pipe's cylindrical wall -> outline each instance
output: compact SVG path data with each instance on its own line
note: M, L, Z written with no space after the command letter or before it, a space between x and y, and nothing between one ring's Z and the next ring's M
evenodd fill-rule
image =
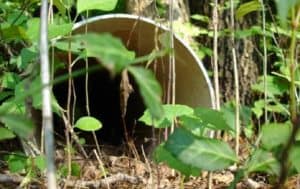
M79 23L74 26L74 33L84 33L87 26L89 32L95 32L99 33L106 32L110 33L115 36L121 38L124 44L128 44L128 49L135 51L137 56L145 55L151 53L155 46L155 40L158 34L168 30L148 19L142 18L135 16L123 14L116 14L112 15L107 15L95 17ZM176 75L176 103L188 105L194 107L201 106L210 107L214 107L213 91L207 73L200 60L196 57L194 52L182 41L179 38L175 37L174 44L175 49ZM157 59L157 67L156 71L157 77L164 89L165 89L168 78L168 57Z

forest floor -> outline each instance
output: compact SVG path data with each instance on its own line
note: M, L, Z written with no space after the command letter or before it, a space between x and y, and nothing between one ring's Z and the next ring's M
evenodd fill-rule
M198 177L190 177L186 178L177 172L171 169L166 164L157 164L152 161L143 154L133 157L129 157L128 155L120 154L116 155L116 153L120 153L123 149L107 146L103 146L101 150L101 154L99 154L94 150L90 152L90 158L87 160L80 155L72 156L72 162L80 166L80 176L70 176L67 180L64 176L58 179L59 188L78 188L76 189L93 188L120 189L202 189L206 189L208 184L208 173L204 172ZM6 189L21 188L47 188L45 177L36 176L28 182L26 181L26 174L12 174L8 171L8 167L2 164L0 171L0 188ZM266 175L255 174L248 178L244 179L235 186L236 189L243 189L260 188L265 189L272 188L270 177ZM211 173L212 189L226 189L234 179L234 171L226 170ZM63 150L56 150L56 163L57 167L66 166L68 157ZM287 186L288 189L300 189L300 175L288 179ZM21 182L24 186L20 187Z

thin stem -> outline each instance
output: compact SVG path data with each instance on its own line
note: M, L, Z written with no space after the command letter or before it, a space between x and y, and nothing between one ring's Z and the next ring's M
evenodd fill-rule
M219 110L220 110L220 105L219 86L219 79L218 60L218 6L218 0L214 0L213 15L213 53L213 69L215 93L216 109Z
M266 28L265 13L265 9L263 0L260 0L261 5L262 9L263 33L263 47L264 51L263 60L263 73L264 91L264 119L265 123L268 123L268 118L267 103L268 105L267 99L268 95L267 84L267 54L266 37Z
M235 91L235 127L236 131L235 138L235 150L237 157L239 154L239 149L240 143L239 145L240 129L240 107L239 80L238 70L236 54L235 43L235 38L234 31L235 27L234 22L234 4L233 0L230 0L231 8L231 12L230 16L231 20L231 34L232 56L234 69L234 73Z
M41 20L40 31L40 49L41 71L41 81L43 86L42 91L42 98L43 106L42 110L43 124L43 128L45 131L45 148L47 164L47 185L49 189L56 189L57 187L56 183L54 157L55 148L54 145L53 126L53 122L51 102L51 86L49 85L50 81L50 73L49 69L50 67L49 63L48 46L48 23L47 19L48 11L48 0L42 0L41 10L40 15Z
M170 100L171 104L175 104L175 97L176 81L175 64L175 56L174 43L174 39L173 22L174 18L173 17L173 7L174 3L173 0L169 0L169 18L170 36L170 45L171 51L169 55L169 63L170 67L169 74L170 72L171 89L170 94L171 98ZM174 130L174 120L171 127L171 134Z

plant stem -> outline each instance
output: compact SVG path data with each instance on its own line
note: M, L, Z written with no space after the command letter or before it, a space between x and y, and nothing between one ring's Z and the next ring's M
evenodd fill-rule
M288 65L290 69L290 111L292 126L293 124L292 131L291 136L290 136L286 145L282 152L280 159L279 159L281 163L281 168L279 177L279 181L277 187L275 187L279 189L284 188L285 182L288 175L289 163L289 154L292 147L296 139L297 134L299 129L300 119L299 115L297 113L297 108L296 97L295 90L296 92L295 77L295 72L296 66L295 61L296 39L296 33L299 25L300 13L300 6L297 10L296 18L294 14L292 14L292 22L291 29L292 27L291 40L289 52L289 63Z
M48 9L48 0L42 0L41 4L41 9L40 16L41 20L40 31L40 49L41 71L41 81L43 86L42 91L42 98L43 106L42 110L43 124L43 128L45 131L45 148L47 163L47 185L49 189L56 189L57 187L56 183L54 157L55 148L54 147L53 126L53 122L51 102L51 86L49 85L50 81L50 73L49 69L50 67L49 63L48 46L48 23L47 19Z

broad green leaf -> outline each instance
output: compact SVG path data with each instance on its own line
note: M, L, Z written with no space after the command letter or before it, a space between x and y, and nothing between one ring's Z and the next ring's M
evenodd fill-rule
M234 126L230 126L225 119L224 114L223 112L218 111L208 108L199 107L195 109L194 110L194 114L202 120L204 125L209 128L215 130L233 130Z
M84 11L91 10L95 10L110 11L114 9L116 7L118 0L84 0L77 0L77 9L78 13L80 13Z
M241 19L243 17L247 14L251 13L252 12L261 10L262 6L261 8L261 2L260 4L259 0L253 0L248 2L241 4L243 5L240 5L236 12L236 17L237 19Z
M71 32L72 30L73 24L71 23L68 23L64 24L49 24L48 29L48 39L52 39L57 37L59 36L63 36ZM28 23L27 35L33 43L37 43L39 39L40 21L40 19L38 18L33 18L29 20L28 21L27 25Z
M5 115L0 115L0 122L4 123L5 126L22 138L27 138L33 134L34 126L33 122L28 118L23 115L13 114L3 114Z
M2 88L13 89L14 89L16 85L20 82L21 79L20 78L16 73L12 72L5 72L1 79L2 80L1 85Z
M74 53L85 53L85 56L89 57L93 57L99 59L103 65L111 71L120 72L126 67L133 61L135 57L135 52L127 50L120 39L115 37L108 33L97 34L95 33L86 33L88 34L74 35L72 38L71 51ZM67 51L69 50L69 41L60 41L55 46L60 49Z
M300 144L298 141L292 148L290 155L290 160L292 165L294 166L298 173L300 173Z
M277 95L282 95L287 92L288 92L289 87L289 83L285 80L276 76L274 76L268 75L267 78L266 83L267 81L267 93L269 97L273 98ZM258 81L256 84L252 85L252 89L255 91L262 93L264 93L264 86L263 77L259 77Z
M9 91L1 91L0 94L0 100L2 103L4 99L8 98L13 95L13 92Z
M254 151L252 156L250 160L246 163L245 167L245 171L249 174L249 173L258 172L266 172L273 175L279 175L280 166L278 161L274 158L271 152L268 152L261 149L256 149L258 150Z
M193 135L189 132L184 129L180 128L176 128L173 134L171 134L165 144L165 149L168 151L176 158L188 165L196 167L203 170L213 171L217 170L221 170L227 167L236 162L237 162L237 158L234 152L226 142L220 141L216 139L204 138L199 138Z
M262 133L262 139L261 137L262 146L266 149L270 150L281 145L287 144L286 143L291 134L291 125L286 123L287 124L275 123L271 123L269 124L263 125L261 133Z
M165 128L170 126L175 118L184 115L188 115L193 113L193 109L187 106L183 105L176 104L176 105L165 104L164 106L163 104L163 110L165 113L163 117L161 119L155 120L151 119L153 118L148 109L144 111L144 112L143 116L138 120L144 122L145 124L150 126L153 124L154 127L157 128Z
M141 67L135 67L131 66L127 68L130 73L134 78L134 79L138 85L139 90L143 98L143 100L150 113L153 117L154 119L158 119L162 118L164 113L163 108L161 103L161 99L162 91L160 85L151 71Z
M102 128L102 123L97 119L93 117L87 116L83 116L85 117L82 117L78 120L76 121L75 126L77 128L84 131L96 131Z
M13 132L6 128L2 127L0 127L0 141L3 140L15 138L15 134Z
M199 176L201 170L200 169L195 167L192 165L188 165L177 159L168 151L164 148L164 144L161 144L155 149L154 154L154 160L158 162L163 162L170 166L170 167L175 169L186 176Z

